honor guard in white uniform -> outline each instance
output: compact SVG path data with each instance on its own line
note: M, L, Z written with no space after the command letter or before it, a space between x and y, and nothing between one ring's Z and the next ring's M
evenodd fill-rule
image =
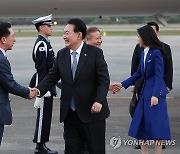
M36 72L32 79L31 78L30 86L33 87L35 86L42 81L45 76L53 66L54 60L55 59L53 50L49 40L48 37L52 35L52 15L48 15L48 16L41 17L32 21L32 22L35 26L39 34L34 46L32 56L35 66ZM37 97L35 101L34 107L37 108L37 116L36 125L33 142L36 143L35 154L57 154L58 152L50 150L45 144L45 143L49 141L49 138L51 126L52 112L53 102L53 98L56 94L56 91L54 86L53 88L49 89L49 90L43 97L39 98Z

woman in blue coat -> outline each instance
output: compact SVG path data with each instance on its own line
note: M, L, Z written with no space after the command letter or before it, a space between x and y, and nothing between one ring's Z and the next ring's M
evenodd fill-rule
M141 141L142 154L148 154L148 146L144 144L149 140L153 140L156 141L155 148L155 154L161 154L162 150L162 144L156 144L158 143L162 143L162 140L171 140L169 121L168 117L166 100L166 96L168 92L166 85L163 78L164 74L164 60L166 60L166 56L161 44L156 35L153 29L148 25L138 28L138 41L140 46L144 48L144 52L142 52L142 58L138 68L136 72L130 77L122 82L121 86L125 88L125 89L134 84L135 81L142 76L144 79L143 87L141 93L138 105L135 111L130 127L129 132L129 136L133 137Z

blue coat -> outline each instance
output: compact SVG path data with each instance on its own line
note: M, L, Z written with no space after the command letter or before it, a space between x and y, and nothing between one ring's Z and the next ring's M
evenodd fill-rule
M29 89L20 85L15 81L11 72L11 69L10 64L6 57L5 58L3 54L0 50L0 124L3 125L10 125L12 122L12 115L11 110L9 97L9 93L11 93L15 95L22 96L20 97L28 98L29 94Z
M139 102L134 114L130 127L129 132L129 136L131 136L138 139L148 140L155 139L160 139L167 140L171 138L170 135L170 131L168 115L167 110L166 100L166 96L168 92L166 85L164 81L164 63L162 55L160 51L155 49L151 50L148 52L145 63L145 69L144 66L144 53L143 51L141 61L137 70L131 77L126 80L122 82L123 88L127 88L131 85L133 85L136 80L143 76L144 80L143 86L140 97ZM151 97L153 96L158 97L158 105L150 107L151 103Z

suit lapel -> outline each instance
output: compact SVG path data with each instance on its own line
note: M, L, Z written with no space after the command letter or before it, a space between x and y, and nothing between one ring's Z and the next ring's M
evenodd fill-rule
M2 49L1 51L0 49L0 54L5 57L7 58L3 53Z
M5 57L9 64L9 61L6 56L5 56L1 50L0 51L0 56L1 56Z
M4 56L1 50L0 51L0 55L3 56Z
M67 48L64 54L64 64L66 65L63 66L65 71L66 71L66 75L68 75L65 77L70 78L70 81L73 82L72 72L71 65L71 60L70 49Z
M74 81L75 81L80 73L81 70L84 65L88 55L87 52L87 44L84 43L84 44L81 51L78 63L75 75Z

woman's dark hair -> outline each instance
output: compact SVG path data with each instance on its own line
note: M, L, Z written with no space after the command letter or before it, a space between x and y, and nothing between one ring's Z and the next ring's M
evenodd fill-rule
M158 38L155 32L151 26L150 25L146 25L138 29L137 30L139 35L142 39L144 44L149 47L151 48L149 49L156 49L160 50L163 56L165 62L166 60L166 53L162 46L162 44Z
M74 32L81 32L82 34L82 38L83 40L86 36L86 32L87 28L86 25L81 19L77 18L72 18L74 19L70 19L68 22L68 24L70 24L74 25Z
M147 25L151 26L155 26L155 27L158 33L159 30L159 27L157 23L155 22L148 22Z

